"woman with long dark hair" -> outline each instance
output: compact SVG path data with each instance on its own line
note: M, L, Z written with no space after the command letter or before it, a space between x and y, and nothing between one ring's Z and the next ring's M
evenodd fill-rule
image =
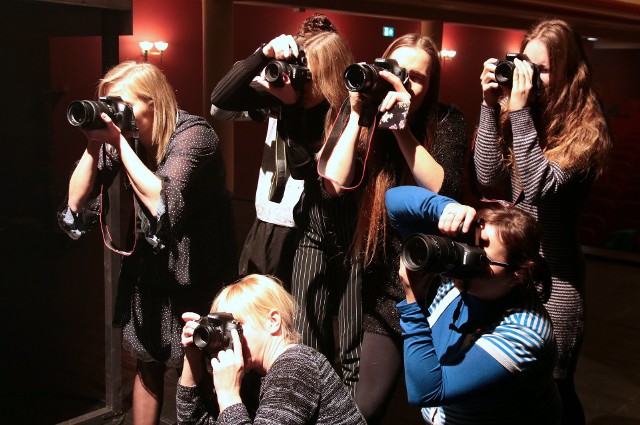
M523 192L525 200L517 206L532 214L539 222L543 231L540 251L549 264L553 277L550 297L545 305L551 315L558 344L559 357L555 372L555 376L563 399L565 423L584 423L584 414L574 388L573 378L584 331L584 307L585 265L577 234L577 220L592 183L603 171L611 143L606 121L592 85L590 72L579 36L568 23L557 19L545 19L533 25L522 40L519 59L515 57L511 88L498 85L495 74L497 58L487 59L481 77L483 100L474 157L478 180L485 187L507 181L513 201Z
M395 305L405 297L398 274L398 265L401 240L388 221L384 198L388 189L403 184L415 184L456 199L461 197L465 134L463 115L457 108L438 103L441 65L438 50L434 42L428 37L417 34L407 34L395 39L382 56L397 61L397 65L406 71L406 82L389 71L380 71L379 76L388 81L392 87L381 101L378 110L382 112L391 111L400 103L409 104L405 127L392 130L375 129L367 156L367 147L370 134L359 124L363 102L371 101L362 94L354 92L350 94L350 115L326 165L324 185L328 193L337 196L347 196L345 188L356 185L360 179L359 172L365 172L362 185L356 191L359 196L359 213L351 250L352 261L364 267L362 290L364 332L358 389L356 393L356 402L369 423L377 423L382 419L402 372L402 345L399 315Z

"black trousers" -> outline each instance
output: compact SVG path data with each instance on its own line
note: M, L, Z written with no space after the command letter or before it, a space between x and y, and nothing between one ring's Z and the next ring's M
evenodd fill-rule
M281 280L285 289L290 292L294 257L297 244L297 229L262 221L256 218L245 240L239 262L239 276L244 276L255 273L272 275Z

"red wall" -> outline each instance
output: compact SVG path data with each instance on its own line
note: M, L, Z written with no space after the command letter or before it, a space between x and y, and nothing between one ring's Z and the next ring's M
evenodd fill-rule
M168 42L169 46L164 55L161 67L176 90L180 106L194 114L207 114L202 109L202 61L201 0L134 0L133 21L133 35L120 37L120 59L142 59L138 43L143 40ZM54 162L55 175L66 179L72 164L80 156L85 144L82 135L67 124L65 116L66 107L71 100L93 98L97 81L101 77L100 62L100 40L96 37L56 37L50 41L51 83L52 89L62 89L63 94L54 111ZM443 32L443 48L457 51L457 56L444 62L441 86L441 101L457 104L464 112L467 123L467 133L470 137L476 121L481 97L479 78L483 62L490 57L503 57L505 53L517 50L524 32L449 24L445 24ZM295 33L303 19L312 14L314 10L297 11L292 8L243 5L238 4L233 7L234 59L238 61L253 52L257 46L283 33ZM640 62L637 51L588 49L597 81L607 110L631 98L640 98L640 80L634 74ZM325 12L350 44L357 61L370 61L382 54L391 39L382 36L382 26L393 26L397 35L421 30L419 21L379 18ZM266 125L251 123L237 123L235 127L234 193L237 197L253 199ZM160 56L151 54L148 61L160 65Z
M467 122L468 134L472 131L476 121L482 98L482 92L479 78L483 68L483 63L489 58L504 58L505 53L518 51L524 31L516 31L492 29L452 24L445 24L443 32L443 48L458 52L455 57L443 61L442 67L441 90L440 97L442 102L456 104L463 110Z

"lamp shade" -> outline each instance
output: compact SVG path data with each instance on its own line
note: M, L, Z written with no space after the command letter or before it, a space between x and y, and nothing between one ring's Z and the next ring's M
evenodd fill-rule
M140 47L143 51L148 51L153 47L153 43L149 41L142 41L138 43Z
M163 41L156 41L154 44L157 50L161 51L161 52L167 49L168 45L168 43Z

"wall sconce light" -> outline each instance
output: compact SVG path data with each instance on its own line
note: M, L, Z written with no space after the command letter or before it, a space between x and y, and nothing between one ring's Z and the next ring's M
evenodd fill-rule
M145 63L148 59L148 55L151 54L160 55L160 62L162 65L162 59L163 53L168 47L168 43L163 41L158 41L154 42L148 41L140 41L139 43ZM157 52L151 51L154 46Z
M143 58L144 58L145 63L148 59L148 54L152 47L153 47L153 43L149 41L142 41L138 43L141 49Z
M168 45L168 43L163 41L157 41L153 43L155 47L160 53L160 64L162 64L162 62L163 52L167 49Z
M448 50L444 49L440 51L440 55L443 60L450 59L451 59L456 56L457 52L454 50Z

